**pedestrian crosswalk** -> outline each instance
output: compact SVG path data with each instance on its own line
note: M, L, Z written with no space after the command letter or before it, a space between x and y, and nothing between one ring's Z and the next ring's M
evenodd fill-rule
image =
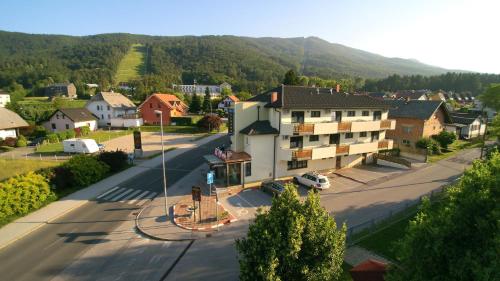
M148 201L154 198L158 193L158 192L144 190L138 189L126 188L122 188L117 186L103 193L95 198L100 201L117 202L125 203L135 205L142 205Z

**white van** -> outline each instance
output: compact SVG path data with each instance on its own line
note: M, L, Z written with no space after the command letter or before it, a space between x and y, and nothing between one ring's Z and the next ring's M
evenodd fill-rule
M80 139L74 138L72 139L68 139L63 141L63 151L67 153L94 153L99 151L99 147L95 140L91 139Z

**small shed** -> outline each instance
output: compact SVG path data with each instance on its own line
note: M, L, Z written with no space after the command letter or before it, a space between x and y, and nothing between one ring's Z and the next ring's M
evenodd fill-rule
M350 273L353 281L384 281L384 275L386 272L387 264L373 259L369 259L365 261L350 269Z

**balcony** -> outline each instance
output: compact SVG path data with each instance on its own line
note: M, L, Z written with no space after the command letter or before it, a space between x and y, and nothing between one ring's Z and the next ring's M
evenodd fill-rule
M293 130L293 134L296 135L309 134L313 134L314 132L314 124L294 124Z
M392 149L393 147L393 140L389 139L385 139L378 142L378 150L383 150Z
M376 140L375 142L359 143L352 144L350 145L349 154L353 154L352 155L356 154L369 153L373 152L377 152L378 148L378 143Z
M301 150L296 150L292 151L292 160L308 160L312 159L312 155L313 151L312 149L299 149Z
M382 120L380 124L380 129L383 130L394 130L396 126L396 120L386 119L388 120Z
M349 145L338 145L336 148L336 153L337 155L344 154L349 154Z
M338 125L338 132L350 132L351 130L352 123L350 122L340 122Z
M325 146L309 148L297 149L279 149L279 159L284 161L299 160L313 160L327 158L331 158L336 156L336 148L335 144L330 146Z

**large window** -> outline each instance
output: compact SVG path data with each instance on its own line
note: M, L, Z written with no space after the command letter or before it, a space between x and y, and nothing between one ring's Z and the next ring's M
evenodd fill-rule
M321 116L321 112L319 111L311 111L311 117L313 117L317 118Z
M360 137L367 137L367 132L360 132Z
M315 142L319 141L319 135L312 135L310 136L309 137L309 141L311 142Z
M403 132L407 134L411 133L412 131L413 126L407 126L403 125L402 128Z
M346 133L345 135L345 139L352 139L353 137L353 133Z
M247 177L251 176L251 162L246 162L245 165L245 176Z
M292 111L291 114L291 122L294 123L304 123L304 112L302 111Z
M380 111L374 111L373 118L374 121L379 120L381 120L382 114L382 112Z
M354 117L356 115L356 111L348 111L347 113L348 117Z
M362 111L362 116L369 116L369 111Z
M307 168L308 161L306 160L302 160L298 161L288 161L288 170L299 169L303 168Z
M290 140L290 148L302 148L303 146L303 137L301 136L297 137L291 137Z

